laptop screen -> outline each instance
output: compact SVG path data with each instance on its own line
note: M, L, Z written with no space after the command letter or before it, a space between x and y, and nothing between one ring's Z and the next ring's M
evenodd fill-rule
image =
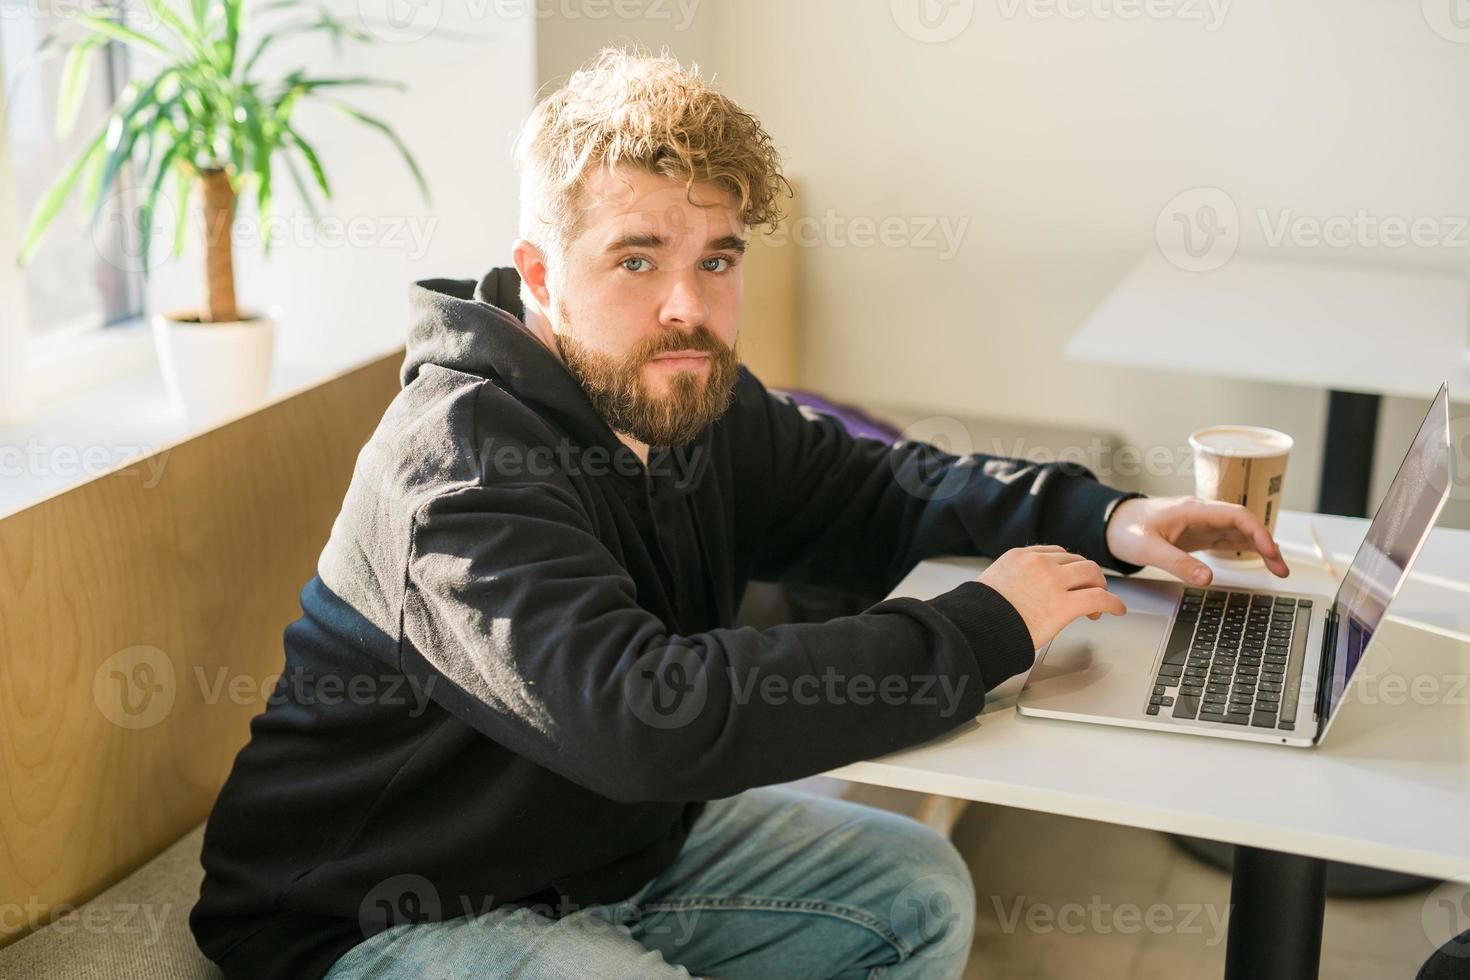
M1344 690L1385 614L1386 608L1406 577L1408 566L1419 550L1450 492L1450 465L1447 386L1442 386L1377 512L1335 598L1332 609L1337 630L1324 678L1325 689L1324 720L1330 718L1342 700Z

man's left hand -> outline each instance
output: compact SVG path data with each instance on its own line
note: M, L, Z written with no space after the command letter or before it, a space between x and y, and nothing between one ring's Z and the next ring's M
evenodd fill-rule
M1113 555L1121 561L1158 567L1197 587L1209 584L1213 576L1209 567L1188 553L1203 549L1238 550L1259 553L1276 576L1284 578L1290 573L1277 544L1260 519L1243 506L1188 497L1130 498L1117 505L1106 527L1106 542Z

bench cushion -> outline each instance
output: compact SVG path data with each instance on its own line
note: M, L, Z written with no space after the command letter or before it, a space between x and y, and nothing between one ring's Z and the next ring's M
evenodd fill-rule
M197 899L203 871L200 860L203 832L202 824L150 862L90 902L0 952L0 979L18 980L221 980L221 972L199 952L188 926L188 914Z

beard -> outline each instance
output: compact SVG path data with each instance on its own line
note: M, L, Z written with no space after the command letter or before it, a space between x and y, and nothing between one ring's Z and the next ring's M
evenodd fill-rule
M733 400L739 360L736 351L702 326L691 332L668 330L647 338L621 359L601 354L569 335L570 322L564 303L557 302L556 342L565 364L587 394L597 412L615 433L626 435L651 447L674 447L689 444L710 424L724 414ZM668 392L658 396L648 390L641 368L656 355L687 349L708 353L708 371L681 370L668 377Z

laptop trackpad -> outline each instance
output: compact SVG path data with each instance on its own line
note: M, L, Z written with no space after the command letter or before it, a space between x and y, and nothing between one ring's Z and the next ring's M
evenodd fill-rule
M1029 674L1020 699L1021 707L1094 714L1141 714L1151 689L1151 677L1180 589L1170 583L1109 578L1109 589L1122 597L1130 612L1121 617L1106 615L1096 622L1086 619L1077 620L1064 629L1043 652Z

